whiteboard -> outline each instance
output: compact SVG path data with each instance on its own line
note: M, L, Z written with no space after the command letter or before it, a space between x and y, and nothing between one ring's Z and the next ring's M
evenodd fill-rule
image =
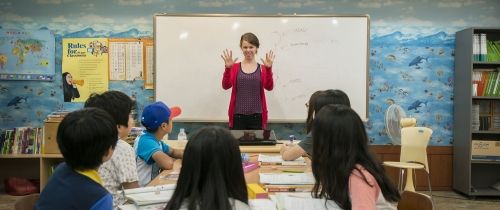
M253 32L259 39L261 45L256 56L258 63L268 50L273 50L276 56L273 66L274 90L265 91L270 122L304 122L307 111L305 105L311 94L317 90L340 89L347 93L351 101L352 108L363 118L367 118L367 69L369 42L369 16L335 16L301 15L256 16L238 15L196 15L162 14L154 16L155 62L155 99L164 102L170 106L177 105L182 106L182 114L175 120L186 121L227 121L231 89L225 90L221 87L224 63L220 56L225 48L233 51L233 57L238 57L240 62L244 57L239 47L240 36L247 32Z

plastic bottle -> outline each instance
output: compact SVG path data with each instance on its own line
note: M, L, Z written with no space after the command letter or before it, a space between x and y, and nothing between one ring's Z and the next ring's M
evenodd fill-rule
M185 132L184 128L180 128L179 135L178 133L177 140L187 140L187 136Z

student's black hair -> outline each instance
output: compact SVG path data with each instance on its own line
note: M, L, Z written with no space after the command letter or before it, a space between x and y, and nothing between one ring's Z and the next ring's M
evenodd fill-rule
M392 202L400 200L400 196L398 191L386 175L382 166L368 148L368 140L364 125L358 114L347 105L325 105L317 114L313 122L312 134L313 138L313 148L312 171L316 181L312 191L314 197L319 198L324 198L335 201L338 206L343 209L352 209L349 193L349 177L354 170L358 170L362 174L355 166L358 164L365 168L376 180L385 199ZM364 176L363 177L364 181L371 186Z
M106 111L96 108L85 108L70 113L62 120L58 128L57 135L57 140L58 146L68 166L76 170L95 169L99 167L102 163L102 158L110 149L115 147L118 139L117 136L118 135L115 121L113 119Z
M130 98L129 96L124 93L119 91L111 90L112 91L107 91L101 94L96 93L92 93L86 101L83 107L94 107L102 109L106 111L113 117L117 124L123 126L128 127L129 116L136 105L135 101Z
M158 127L154 128L149 128L141 122L141 124L145 127L147 132L154 134L155 132L159 130L159 129L162 125L164 123L168 124L166 125L170 124L170 119L165 120L167 121L161 123Z
M345 105L350 107L350 102L349 98L346 93L341 90L335 89L330 89L323 91L317 91L311 95L308 105L308 114L306 122L306 133L311 132L312 124L314 117L315 113L316 113L324 106L330 104L340 104Z
M188 210L203 209L208 209L229 210L233 207L227 198L232 198L238 200L244 203L248 203L248 195L243 171L240 151L238 142L227 129L215 126L211 126L200 129L192 135L186 146L182 162L182 166L176 188L170 200L165 209L172 210L177 210L182 206L183 202L188 202Z

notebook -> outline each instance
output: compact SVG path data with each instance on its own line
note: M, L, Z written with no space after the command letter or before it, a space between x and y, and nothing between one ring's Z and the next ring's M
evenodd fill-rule
M230 130L231 134L238 140L240 145L274 145L277 143L277 139L275 134L273 130Z

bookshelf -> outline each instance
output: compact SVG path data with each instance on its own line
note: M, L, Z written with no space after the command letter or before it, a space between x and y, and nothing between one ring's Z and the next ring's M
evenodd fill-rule
M29 179L40 179L40 189L42 190L49 178L54 166L64 161L63 158L58 149L56 140L57 128L62 118L60 119L52 119L44 121L43 132L43 139L40 146L41 152L39 149L36 154L0 154L0 165L2 166L2 170L0 170L0 179L3 180L9 177L21 177Z
M500 82L500 61L484 61L487 59L479 59L474 55L476 51L474 48L474 34L486 34L487 40L500 41L500 28L468 28L456 33L455 48L455 76L454 99L454 127L453 188L458 191L472 197L479 196L500 196L500 191L490 187L495 183L500 182L500 161L495 161L472 159L472 140L484 140L500 142L500 84L496 85L497 91L495 91L495 84ZM484 93L480 93L477 81L478 75L492 75L491 87L489 94ZM482 87L486 89L487 83Z

